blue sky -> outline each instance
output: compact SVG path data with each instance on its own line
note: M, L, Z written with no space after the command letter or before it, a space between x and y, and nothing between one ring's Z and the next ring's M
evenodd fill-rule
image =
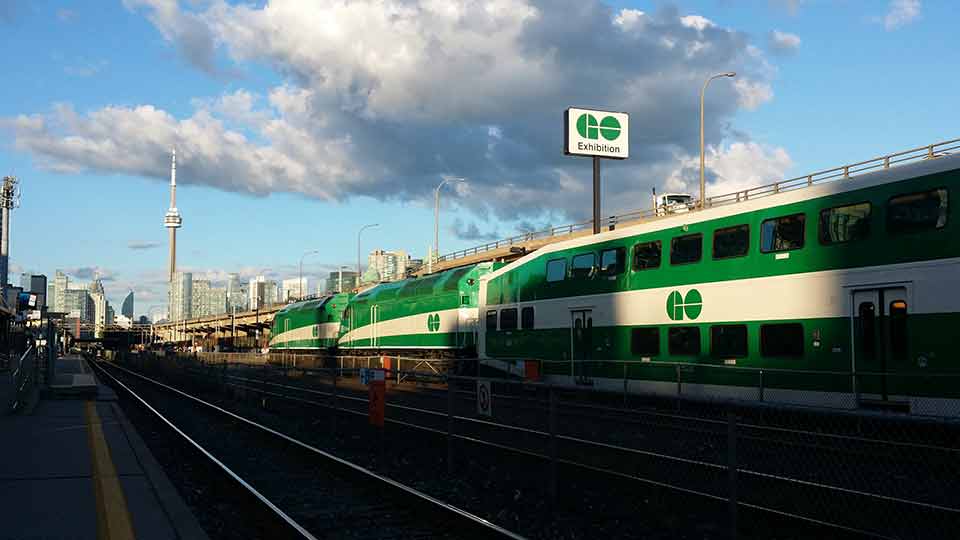
M604 211L615 212L647 206L649 188L689 189L696 142L698 81L711 72L737 69L743 88L722 79L711 86L708 107L713 189L775 180L956 136L958 75L949 54L959 46L952 2L809 0L573 3L512 1L495 15L456 8L457 15L404 11L399 18L431 35L426 48L414 33L390 27L375 14L396 8L366 0L338 12L289 1L258 2L250 8L217 1L148 0L65 2L45 0L0 3L5 83L0 90L0 170L22 179L23 205L13 213L11 249L13 269L52 274L66 268L81 278L98 268L115 305L130 288L138 293L138 315L163 302L167 236L161 221L168 202L166 141L183 146L177 202L185 221L178 237L178 266L218 279L231 270L292 278L304 250L321 249L304 264L311 277L356 260L356 229L369 222L382 225L365 233L362 249L403 249L423 258L433 233L432 191L442 174L466 175L471 185L461 193L445 189L440 251L464 248L529 227L565 223L587 216L589 171L585 161L559 155L563 104L618 108L633 113L631 161L605 165ZM591 38L598 30L623 32L608 42ZM354 28L367 28L346 42L337 41ZM570 83L578 69L592 84ZM536 24L561 16L564 24ZM131 244L156 244L150 249L131 249ZM668 53L683 45L687 54Z

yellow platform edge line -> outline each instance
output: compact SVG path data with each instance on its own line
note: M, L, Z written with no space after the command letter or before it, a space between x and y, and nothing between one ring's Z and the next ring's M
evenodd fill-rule
M88 442L92 457L93 473L93 485L97 508L98 540L133 540L135 537L129 512L124 494L109 450L95 402L86 401L86 415L88 430Z

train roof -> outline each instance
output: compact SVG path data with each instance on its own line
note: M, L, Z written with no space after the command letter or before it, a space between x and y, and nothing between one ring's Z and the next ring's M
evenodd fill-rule
M683 226L818 198L836 194L960 169L960 154L943 154L934 158L882 169L819 184L815 183L772 192L767 194L693 211L654 217L634 225L627 225L617 229L549 244L481 277L480 280L490 280L527 263L556 252ZM723 199L725 195L710 199Z
M479 268L492 267L492 263L481 263L473 265L443 271L421 277L392 282L382 283L357 295L353 300L361 302L368 300L387 300L395 298L406 298L414 296L429 295L445 292L459 291L463 280L475 278Z

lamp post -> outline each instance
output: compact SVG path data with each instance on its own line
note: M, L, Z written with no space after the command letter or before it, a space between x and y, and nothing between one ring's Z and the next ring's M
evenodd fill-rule
M357 234L357 281L359 285L360 280L361 270L361 244L360 244L362 232L368 228L377 227L380 225L378 224L367 224L360 228Z
M309 250L304 252L300 259L299 266L298 296L298 300L303 299L303 282L302 267L304 258L308 255L313 254L317 254L320 252L317 250Z
M700 199L699 204L700 208L704 208L705 204L705 167L704 144L704 103L705 91L712 80L719 78L736 76L736 72L726 72L724 73L716 74L710 77L705 81L701 91L700 102Z
M467 183L466 179L459 177L444 177L440 184L439 183L435 190L435 225L434 258L435 262L439 260L439 202L440 190L445 184L454 182L463 183Z

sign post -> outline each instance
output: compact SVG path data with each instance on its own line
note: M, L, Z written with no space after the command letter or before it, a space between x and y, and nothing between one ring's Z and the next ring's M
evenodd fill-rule
M362 382L368 383L368 394L369 398L368 409L369 424L383 429L384 424L385 408L385 370L381 369L361 369L361 376Z
M593 234L600 233L601 205L600 172L600 159L627 159L629 155L629 114L588 109L568 108L564 114L564 155L588 156L593 158Z
M492 395L490 389L490 381L482 379L477 381L477 413L481 416L492 417Z

